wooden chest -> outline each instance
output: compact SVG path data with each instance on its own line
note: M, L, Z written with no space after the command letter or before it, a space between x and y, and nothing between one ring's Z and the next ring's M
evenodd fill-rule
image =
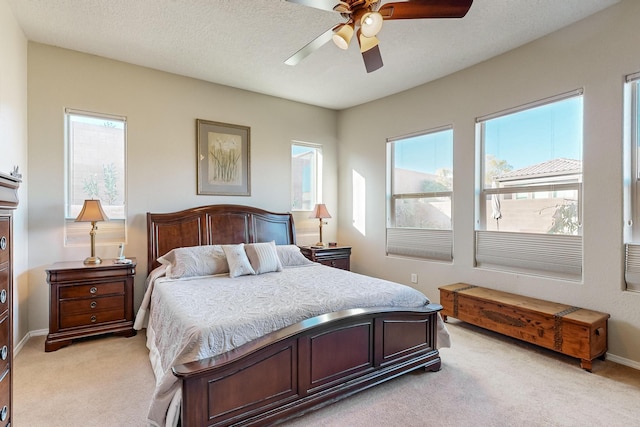
M557 351L564 354L581 359L581 367L591 371L593 358L604 357L607 350L607 325L609 314L504 292L462 283L440 287L440 303L443 307L441 314L445 320L450 316L486 329Z

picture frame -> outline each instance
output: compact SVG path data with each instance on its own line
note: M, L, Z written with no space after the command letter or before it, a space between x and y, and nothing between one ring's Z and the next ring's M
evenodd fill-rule
M196 119L197 143L197 195L250 196L250 127L206 120Z

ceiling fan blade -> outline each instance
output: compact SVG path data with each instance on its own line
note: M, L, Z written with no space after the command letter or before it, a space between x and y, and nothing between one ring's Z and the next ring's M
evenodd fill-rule
M367 73L370 73L377 70L383 66L383 63L379 46L379 40L375 37L369 37L363 36L359 29L357 35L360 46L360 48Z
M362 53L362 55L367 73L370 73L379 69L383 66L383 63L379 47L377 44L376 46Z
M330 11L334 11L340 5L340 11L346 7L348 10L349 5L343 1L335 0L285 0L288 2L302 5L322 10Z
M340 25L332 28L323 33L310 42L298 51L285 61L285 64L290 65L295 65L332 39L334 32Z
M396 2L384 4L378 11L382 14L384 19L415 19L438 18L461 18L465 16L472 4L474 0L411 0L404 2Z

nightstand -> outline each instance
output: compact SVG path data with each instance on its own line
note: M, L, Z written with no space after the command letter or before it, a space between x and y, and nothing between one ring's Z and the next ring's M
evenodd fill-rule
M134 317L133 308L133 288L136 263L136 259L132 258L132 264L118 264L113 260L104 260L99 264L85 264L81 261L55 263L47 269L47 281L50 286L50 310L49 331L45 343L45 352L51 352L70 344L76 339L111 333L127 337L135 336L136 332L133 328Z
M332 267L338 268L350 271L350 263L351 247L347 246L323 247L323 248L308 246L300 246L301 253L310 260L316 262Z

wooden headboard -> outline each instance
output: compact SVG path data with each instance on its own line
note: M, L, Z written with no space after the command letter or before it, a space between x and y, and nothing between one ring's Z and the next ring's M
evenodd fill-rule
M148 272L159 266L157 258L175 248L182 247L216 244L228 244L266 242L274 240L276 244L295 244L295 232L292 213L273 213L254 207L228 204L203 206L170 213L147 213L148 259Z

